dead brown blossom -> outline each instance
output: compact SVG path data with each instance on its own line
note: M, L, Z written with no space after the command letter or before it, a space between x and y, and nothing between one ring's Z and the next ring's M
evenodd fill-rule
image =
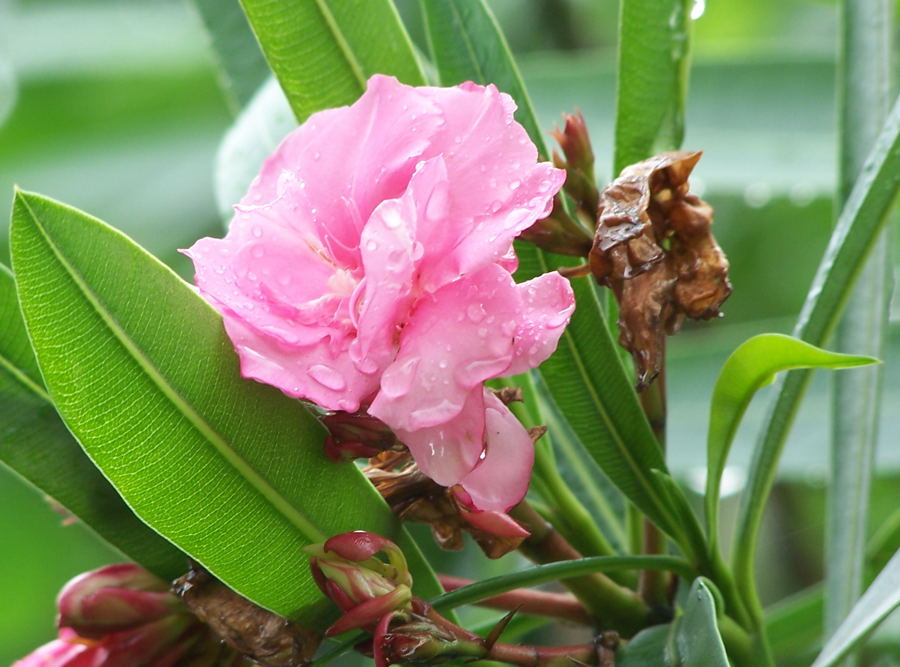
M603 190L600 197L598 225L590 257L590 267L598 282L611 288L619 304L620 343L632 354L637 367L639 387L644 387L656 377L662 367L665 336L677 333L685 317L708 319L720 316L719 307L731 293L727 260L711 233L712 209L698 197L689 193L688 177L701 156L700 151L676 151L664 153L625 168L617 179Z
M292 667L310 664L321 640L318 634L300 627L254 604L222 584L199 566L195 567L173 583L173 591L180 596L190 610L203 622L210 626L224 642L256 663L268 667Z
M498 558L516 549L523 538L497 536L478 529L463 518L463 511L451 490L436 483L421 472L407 452L386 451L372 458L364 472L400 520L429 524L436 543L445 550L460 550L463 546L463 531L468 532L489 558Z

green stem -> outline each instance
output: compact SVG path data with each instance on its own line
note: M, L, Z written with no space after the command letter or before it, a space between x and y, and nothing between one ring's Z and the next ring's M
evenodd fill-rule
M630 636L646 625L651 618L651 611L633 591L619 585L603 573L595 572L566 580L565 584L595 618L601 627L617 629L623 636ZM556 529L545 521L526 501L510 510L510 515L525 526L532 535L522 543L519 549L524 555L535 562L544 564L559 561L583 562L591 559L584 559Z
M541 480L543 490L547 495L545 499L555 509L555 513L563 518L567 528L566 535L581 551L590 555L616 555L616 551L600 530L584 506L567 485L559 472L550 446L547 442L544 446L537 446L535 454L534 474Z

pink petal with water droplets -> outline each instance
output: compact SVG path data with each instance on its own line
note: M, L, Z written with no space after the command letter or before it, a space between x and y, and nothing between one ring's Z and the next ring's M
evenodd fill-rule
M335 257L344 267L358 262L357 248L363 225L380 202L401 196L405 190L416 164L428 148L431 137L441 122L441 115L431 96L401 84L393 77L375 75L369 79L366 91L352 106L322 111L312 115L280 144L273 156L267 160L242 203L257 204L273 197L272 185L284 169L292 172L304 185L310 209L315 209L322 238L330 237Z
M575 307L574 293L568 280L555 271L540 276L516 286L522 301L522 310L515 335L514 359L506 374L512 375L524 372L539 365L553 353L564 330L570 320Z
M513 238L549 213L554 195L562 185L566 173L546 162L537 164L537 151L523 127L514 120L515 104L509 96L501 93L492 85L484 87L473 84L465 84L454 88L427 89L441 108L445 122L433 138L423 157L441 155L446 164L449 189L444 220L435 219L428 229L420 229L418 236L430 261L423 266L422 280L426 289L433 290L460 275L472 273L498 260L506 254Z
M449 284L431 296L422 295L403 332L399 351L394 362L383 374L380 391L368 411L396 430L414 431L446 423L460 413L471 390L488 379L502 374L511 363L513 352L513 338L520 301L512 277L499 266L491 265L478 273Z
M225 327L240 357L242 375L277 387L290 396L308 399L327 409L355 412L362 401L372 395L378 388L378 375L362 373L352 361L348 352L351 339L325 340L311 346L290 346L270 337L262 336L242 320L225 313Z
M482 388L478 386L469 392L459 413L448 421L415 430L406 430L400 427L393 429L396 435L409 449L421 471L439 484L446 486L452 486L465 476L476 465L483 450L485 417Z
M534 457L533 442L528 432L510 411L492 392L484 389L485 417L485 433L486 445L483 457L469 474L462 478L459 483L468 494L474 507L480 510L506 511L523 499L528 489Z

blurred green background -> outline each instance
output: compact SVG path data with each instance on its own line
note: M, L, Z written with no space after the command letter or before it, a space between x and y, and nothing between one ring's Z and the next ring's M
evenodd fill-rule
M234 118L221 92L201 21L188 0L114 0L98 1L0 0L0 201L8 211L14 183L75 205L127 232L188 278L189 262L175 250L222 229L215 201L213 172L217 147ZM790 331L832 225L836 146L834 90L837 5L824 0L697 0L694 10L694 56L685 146L706 151L692 184L716 208L716 232L730 259L735 290L721 321L690 327L670 344L670 465L690 487L702 488L707 403L717 370L729 352L744 338L765 331ZM608 0L493 0L491 4L506 32L545 128L550 129L564 111L581 108L591 128L601 182L610 179L615 73L616 2ZM42 497L0 465L0 589L7 595L0 611L0 664L7 664L53 635L53 597L68 577L117 558L80 526L64 526ZM799 417L783 458L782 481L769 514L764 557L766 597L770 601L818 580L822 570L823 482L828 467L828 377L820 374ZM900 309L894 305L874 514L882 517L899 504L900 363ZM756 400L737 439L728 478L738 491L767 397ZM897 631L888 627L874 644L887 664L900 664ZM415 0L397 2L417 42L424 44ZM0 230L0 260L8 264L7 229Z

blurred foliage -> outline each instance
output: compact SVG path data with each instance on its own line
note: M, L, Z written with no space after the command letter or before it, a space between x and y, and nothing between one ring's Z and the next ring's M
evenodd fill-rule
M189 262L175 251L221 228L213 194L212 165L219 141L232 120L198 16L186 0L97 0L75 3L64 0L0 0L0 204L9 210L13 182L75 205L122 229L189 278ZM724 321L693 326L670 342L670 465L693 488L701 489L708 400L718 368L738 343L757 332L790 330L831 228L835 161L834 69L837 5L831 0L696 1L692 68L685 147L705 150L693 185L716 207L716 233L729 256L735 288ZM589 122L602 181L610 179L617 2L590 0L490 0L519 61L542 125L549 129L564 111L580 106ZM10 601L0 612L0 663L6 664L53 635L53 598L64 580L82 571L109 561L112 553L78 526L59 528L61 519L43 499L5 469L0 469L0 585ZM764 598L773 600L819 579L824 509L821 481L827 465L827 383L819 377L802 409L781 464L785 477L767 517ZM896 504L900 448L883 446L879 454L880 478L875 485L872 526ZM730 480L737 489L766 400L765 395L754 402L736 439ZM461 575L489 574L496 565L468 552L465 559L451 561ZM396 2L420 47L424 40L416 0ZM900 405L900 363L887 364L885 405ZM897 655L899 630L889 622L873 644L883 656ZM888 409L883 413L882 434L900 431L900 412ZM900 350L900 328L893 326L889 356L894 363ZM9 262L5 226L0 232L0 261ZM723 520L735 509L733 496L723 503ZM491 615L476 610L468 620L478 623Z

